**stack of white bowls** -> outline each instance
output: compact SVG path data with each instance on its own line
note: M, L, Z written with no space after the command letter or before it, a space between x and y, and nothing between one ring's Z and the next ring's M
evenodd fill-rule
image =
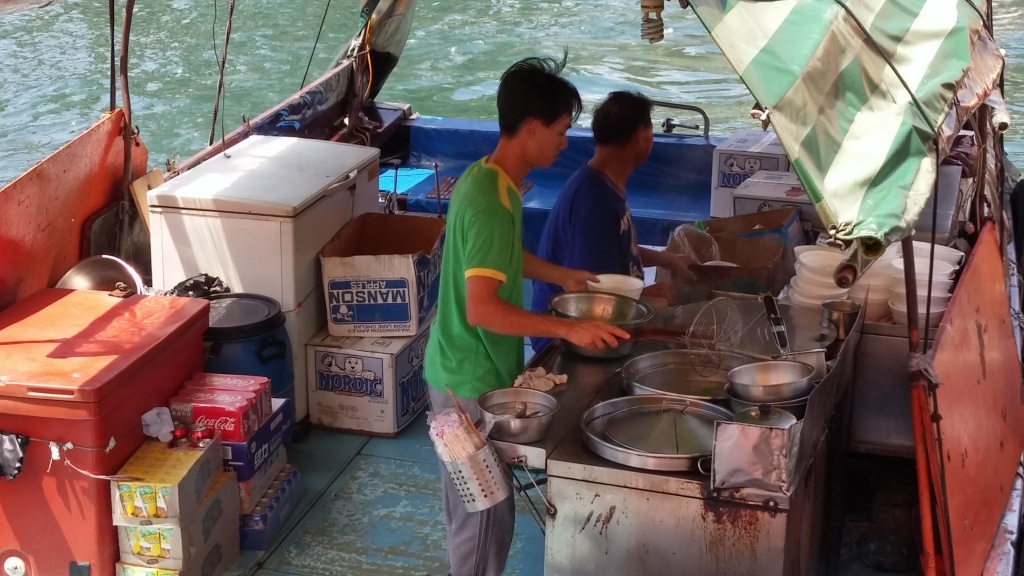
M820 308L822 303L829 300L838 300L845 299L848 291L837 286L833 279L833 273L836 267L842 260L842 253L834 250L825 248L821 249L801 250L796 252L795 276L791 280L787 292L788 297L794 306L815 309Z
M951 248L935 245L935 260L929 260L931 246L927 243L914 241L914 259L917 290L918 321L920 326L937 327L951 298L953 287L953 278L964 259L964 253ZM898 258L893 263L893 280L889 305L894 321L900 325L907 325L908 321L906 289L903 258ZM932 280L929 291L929 267L932 267Z
M898 245L890 245L884 253L860 276L856 279L849 291L849 297L863 304L865 313L865 322L879 322L890 314L889 302L890 298L890 288L893 282L892 269L892 262L898 258Z

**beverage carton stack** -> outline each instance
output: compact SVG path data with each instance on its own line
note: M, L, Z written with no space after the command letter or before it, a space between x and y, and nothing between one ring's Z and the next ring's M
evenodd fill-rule
M223 470L236 474L241 533L240 544L242 549L265 550L296 507L301 496L301 486L299 472L287 462L286 444L294 431L294 412L288 399L272 398L269 380L265 377L228 374L198 373L185 382L179 394L170 400L170 410L175 421L192 429L213 429L223 438L221 453Z
M234 473L224 472L221 465L222 444L219 434L197 434L194 438L166 443L155 440L145 442L119 472L111 485L113 524L117 527L120 555L117 571L119 576L216 576L225 572L239 556L238 483Z
M348 223L320 252L326 304L327 326L307 342L305 356L310 419L314 426L380 436L394 436L419 414L427 405L427 386L423 376L423 360L429 329L437 303L438 282L445 227L444 220L431 217L377 213L359 216Z

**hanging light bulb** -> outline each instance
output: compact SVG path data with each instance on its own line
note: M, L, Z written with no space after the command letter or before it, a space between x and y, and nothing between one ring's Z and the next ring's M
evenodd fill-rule
M664 39L664 23L661 15L665 7L664 0L641 0L641 11L643 15L641 22L641 39L647 40L652 44L660 41Z

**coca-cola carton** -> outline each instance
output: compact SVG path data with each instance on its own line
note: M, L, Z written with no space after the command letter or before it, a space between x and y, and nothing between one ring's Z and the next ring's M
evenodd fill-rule
M202 389L188 388L180 391L178 396L193 397L201 400L210 399L239 400L244 400L248 406L247 414L250 420L249 425L253 434L260 427L260 406L261 402L257 395L250 392L224 390L208 388Z
M257 397L258 420L260 426L272 413L270 380L265 377L258 376L206 373L197 373L189 380L185 382L184 388L191 389L211 389L252 393Z
M186 425L201 424L220 432L224 441L246 441L257 428L256 423L255 398L252 394L217 390L202 390L186 389L170 400L169 407L173 419Z

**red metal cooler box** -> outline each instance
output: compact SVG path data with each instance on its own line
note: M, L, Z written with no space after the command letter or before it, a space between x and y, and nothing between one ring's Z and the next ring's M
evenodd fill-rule
M140 416L154 407L163 406L189 376L202 369L202 336L208 325L208 301L200 299L150 296L114 297L104 292L48 289L33 294L0 313L0 430L30 437L21 473L10 482L0 477L0 566L11 556L22 558L28 568L25 576L113 576L118 555L117 534L112 522L109 480L91 477L116 474L143 441ZM60 461L51 461L50 441L74 446L60 452Z

